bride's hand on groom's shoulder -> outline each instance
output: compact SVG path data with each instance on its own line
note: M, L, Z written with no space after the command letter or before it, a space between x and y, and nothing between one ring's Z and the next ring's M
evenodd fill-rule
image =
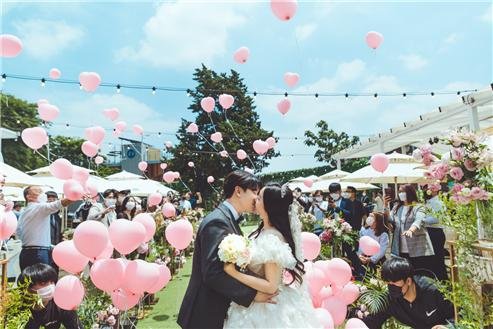
M254 299L255 302L260 303L264 303L277 304L277 303L273 298L277 296L278 295L278 291L274 294L266 294L258 291Z

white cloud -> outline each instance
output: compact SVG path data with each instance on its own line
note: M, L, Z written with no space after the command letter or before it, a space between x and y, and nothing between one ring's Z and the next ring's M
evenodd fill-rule
M488 23L492 23L493 11L493 7L491 4L480 17L481 20Z
M154 16L147 21L143 29L144 35L137 46L127 46L117 51L116 56L117 60L141 61L150 64L155 67L185 67L196 66L202 63L209 64L218 56L225 55L230 30L242 26L246 21L246 17L233 9L235 7L213 4L204 4L179 2L174 4L164 3L158 7Z
M39 19L34 19L30 20L13 22L13 24L17 31L17 33L23 42L24 48L28 54L36 58L43 59L48 59L61 53L69 47L72 48L79 43L81 38L86 34L82 28L69 25L64 21L55 21Z
M295 32L296 39L299 41L303 41L309 38L317 28L317 26L315 24L311 23L309 24L303 25L296 27Z
M401 61L408 70L419 70L423 68L428 65L428 60L421 56L417 54L410 54L406 55L403 55L399 56L399 60Z

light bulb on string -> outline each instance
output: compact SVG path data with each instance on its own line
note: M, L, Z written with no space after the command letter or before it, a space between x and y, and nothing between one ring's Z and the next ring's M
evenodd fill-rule
M156 87L152 87L152 95L155 95L156 93Z
M285 98L289 97L288 96L288 93L286 91L284 94Z
M121 92L121 88L120 84L117 84L116 89L117 87L116 92L119 93Z
M6 78L7 78L6 74L2 74L2 83L5 83L6 82Z
M403 98L406 98L407 94L405 93L402 94Z
M46 78L42 78L41 81L41 87L45 87L46 80L44 79Z
M345 93L345 98L348 99L349 98L349 94L347 93Z
M187 89L186 93L187 91L187 97L191 97L191 90L189 89Z
M79 83L79 89L82 90L83 90L83 87L81 83Z
M431 93L432 98L435 94L434 92L431 92Z
M319 95L318 93L315 93L315 98L318 99Z
M257 94L256 90L255 92L254 90L253 95L254 100L256 100Z
M66 129L68 130L70 128L70 124L68 123L66 123Z

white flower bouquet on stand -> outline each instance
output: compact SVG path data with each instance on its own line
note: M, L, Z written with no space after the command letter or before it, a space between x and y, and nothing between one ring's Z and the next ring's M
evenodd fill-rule
M220 260L226 263L232 263L238 266L243 269L250 263L251 257L250 241L246 238L242 236L234 234L228 234L221 242L219 245L218 255Z

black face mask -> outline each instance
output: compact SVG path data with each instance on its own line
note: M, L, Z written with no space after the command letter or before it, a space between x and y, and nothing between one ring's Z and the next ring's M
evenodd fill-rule
M388 289L389 295L391 299L400 299L404 297L402 291L402 287L399 287L394 285L388 284Z

